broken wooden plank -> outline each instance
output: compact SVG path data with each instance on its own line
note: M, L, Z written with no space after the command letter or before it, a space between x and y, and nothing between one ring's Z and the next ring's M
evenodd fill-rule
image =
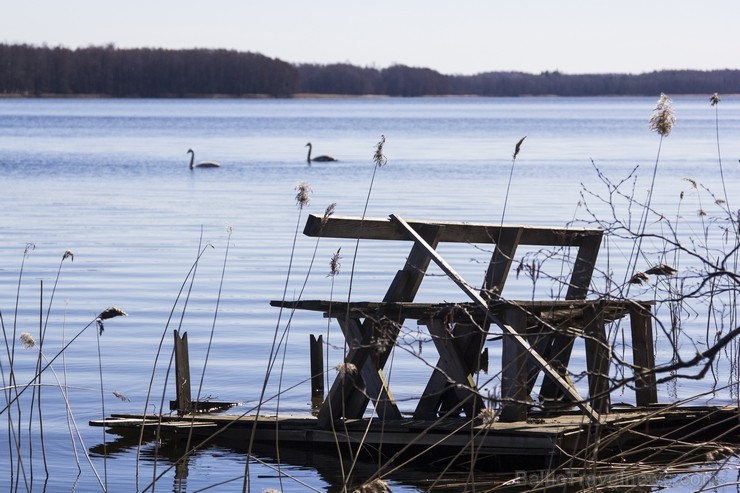
M159 423L159 419L148 417L147 418L136 416L138 417L111 417L99 420L92 420L88 422L89 426L100 427L123 428L139 429L143 426L151 425Z
M331 300L271 300L270 306L293 309L323 312L330 318L339 318L349 311L350 317L360 318L371 317L378 319L383 316L393 320L404 319L424 319L434 316L442 311L457 307L475 317L485 318L485 313L475 304L470 302L430 303L396 302L375 302L361 301L348 303ZM572 323L583 318L583 309L595 303L603 303L605 321L610 322L624 317L631 311L635 304L634 300L558 300L544 301L522 300L493 300L488 302L488 308L495 312L502 312L511 306L523 309L528 315L528 323L543 322L553 324L565 322ZM647 305L650 303L641 301L638 304Z

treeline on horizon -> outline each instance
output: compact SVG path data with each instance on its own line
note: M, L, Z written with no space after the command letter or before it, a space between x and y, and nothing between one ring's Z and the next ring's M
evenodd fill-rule
M411 97L453 95L472 95L498 97L551 95L560 96L634 96L659 94L740 93L740 70L674 70L635 74L564 74L556 71L534 74L519 72L490 72L473 75L445 75L430 69L396 65L382 69L359 67L344 63L323 65L311 64L292 64L256 53L221 49L196 49L172 50L153 48L119 49L112 45L74 49L20 44L0 44L0 94L34 97L47 96L99 96L129 98L198 97L224 96L233 97L265 96L290 97L304 93L353 96L376 95Z

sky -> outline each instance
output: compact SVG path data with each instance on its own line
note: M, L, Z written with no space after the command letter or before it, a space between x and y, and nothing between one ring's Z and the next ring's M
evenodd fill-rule
M396 64L428 68L450 75L467 75L492 71L587 73L639 73L668 69L740 69L738 26L740 19L740 0L572 0L258 0L129 0L120 3L101 0L0 0L0 43L58 46L73 48L111 44L119 48L220 48L259 53L291 63L347 63L364 67L384 68Z

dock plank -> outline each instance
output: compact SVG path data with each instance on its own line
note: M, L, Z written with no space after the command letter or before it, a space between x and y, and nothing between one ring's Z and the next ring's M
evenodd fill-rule
M602 415L602 422L594 425L587 416L577 411L554 414L536 413L526 421L485 423L478 419L449 418L432 420L407 418L388 420L365 418L337 420L330 429L319 428L317 418L310 415L260 416L228 414L171 416L161 415L114 414L110 418L89 422L93 426L105 426L112 432L123 436L139 433L142 427L151 432L159 424L158 435L164 439L180 439L186 435L205 442L220 441L229 447L242 446L251 433L264 450L282 446L292 450L336 452L337 443L367 452L383 461L401 460L402 456L412 456L426 464L430 457L469 459L471 444L478 461L499 459L512 461L515 466L550 467L560 461L590 460L596 457L607 461L614 457L621 461L633 454L637 456L656 449L657 444L670 444L670 448L681 447L688 451L705 447L715 439L734 444L740 436L740 410L736 407L692 407L650 406L630 409L612 409L610 413ZM477 464L483 469L497 466L487 462Z

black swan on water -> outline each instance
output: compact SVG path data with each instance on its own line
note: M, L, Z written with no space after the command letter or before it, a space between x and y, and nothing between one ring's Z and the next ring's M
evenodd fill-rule
M190 169L199 168L213 168L220 167L219 163L207 161L197 163L194 163L194 152L192 149L188 149L187 153L191 154L190 163Z
M310 142L305 145L308 147L307 162L310 163L314 161L319 162L323 162L338 161L337 159L331 156L325 155L318 156L314 158L311 157L312 149L312 145Z

